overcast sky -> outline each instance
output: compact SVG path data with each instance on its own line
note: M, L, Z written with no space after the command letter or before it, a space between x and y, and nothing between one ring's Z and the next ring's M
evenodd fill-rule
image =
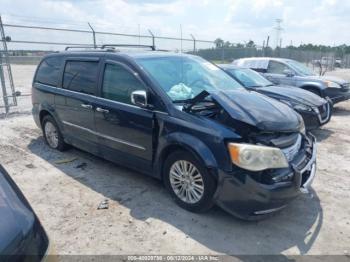
M251 39L260 45L267 36L271 34L271 44L275 44L275 18L283 19L282 25L284 29L282 33L283 45L290 44L293 40L293 44L308 43L334 45L346 43L350 44L349 30L350 26L350 0L344 0L244 0L128 0L86 0L64 1L58 0L50 1L38 0L34 1L0 0L2 16L5 23L37 24L49 26L87 28L86 22L90 21L97 30L110 31L138 34L140 28L141 34L147 34L147 29L151 29L156 34L166 36L180 36L180 24L182 24L183 36L188 38L191 32L196 38L212 40L218 37L235 43L247 41ZM12 38L18 38L17 32L12 32Z

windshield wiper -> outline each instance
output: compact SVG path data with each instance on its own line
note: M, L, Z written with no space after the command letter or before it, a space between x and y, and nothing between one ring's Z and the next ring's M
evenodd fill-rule
M251 86L246 87L248 88L255 88L264 87L261 85L253 85Z

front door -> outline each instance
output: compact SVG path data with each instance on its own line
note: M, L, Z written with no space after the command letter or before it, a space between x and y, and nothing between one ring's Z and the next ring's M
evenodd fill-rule
M133 105L131 101L131 93L136 90L143 90L148 91L146 87L134 71L125 65L117 62L105 62L101 83L100 97L95 102L96 109L95 116L96 129L102 154L106 158L116 162L125 164L146 171L151 170L152 165L153 135L153 121L154 113L150 110Z
M294 77L292 76L286 76L285 71L286 70L292 71L291 70L287 65L286 65L280 62L270 60L268 66L267 71L265 75L266 78L272 82L277 85L288 85L293 86L295 81Z

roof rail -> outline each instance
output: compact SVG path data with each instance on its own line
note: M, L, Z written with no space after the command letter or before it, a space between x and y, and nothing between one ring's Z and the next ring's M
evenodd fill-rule
M88 46L90 45L85 45L87 46L67 46L65 47L65 51L70 50L68 49L72 49L87 48L95 49L97 48L92 45Z
M105 44L101 46L101 49L105 49L107 47L124 47L141 48L149 48L153 51L155 51L155 46L151 45L143 45L127 44Z

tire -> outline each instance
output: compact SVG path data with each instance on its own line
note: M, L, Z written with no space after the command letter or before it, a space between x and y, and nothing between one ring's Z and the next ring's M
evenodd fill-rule
M52 116L50 115L45 115L41 123L43 135L46 143L50 148L62 151L66 150L68 146L67 145L64 141L63 137L56 122ZM52 136L56 136L53 138ZM55 134L51 134L54 133L56 134L54 135Z
M214 204L213 197L217 187L215 178L209 172L206 167L191 154L185 151L177 151L169 155L164 164L163 174L164 184L177 204L181 207L191 212L203 212L209 210ZM190 187L189 191L194 193L187 194L185 190L184 194L189 196L189 199L180 198L181 184L180 180L173 179L178 177L171 174L172 171L178 174L176 167L180 167L182 162L183 166L190 167L191 164L195 169L192 176L192 183L187 180L191 180L188 176L185 181L181 181L186 184L181 185ZM200 195L200 189L198 188L202 185L203 191ZM194 194L196 193L201 196L199 198ZM198 176L199 173L201 180L201 182ZM174 186L177 182L178 187ZM195 182L196 186L192 186Z

